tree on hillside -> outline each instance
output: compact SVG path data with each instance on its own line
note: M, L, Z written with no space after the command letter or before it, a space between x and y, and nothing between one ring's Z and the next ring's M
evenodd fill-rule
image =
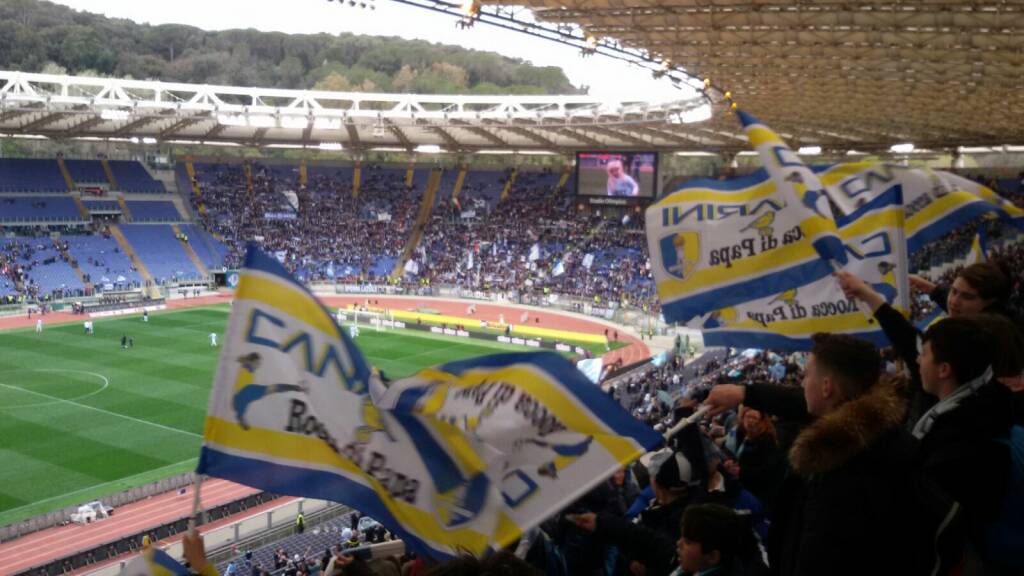
M393 37L377 37L342 34L292 35L246 29L213 32L182 25L154 26L82 12L41 0L5 0L0 3L0 68L36 73L48 65L63 68L68 73L183 82L302 89L346 86L348 90L434 93L543 94L579 94L558 67L536 67L524 61L492 53Z

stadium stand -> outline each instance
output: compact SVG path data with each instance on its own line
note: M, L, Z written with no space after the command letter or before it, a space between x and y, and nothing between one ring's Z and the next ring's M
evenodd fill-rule
M73 179L76 184L109 184L106 174L100 161L92 160L66 159L64 163Z
M178 222L184 220L174 203L169 201L144 201L128 200L126 202L133 222Z
M132 265L130 260L119 248L117 242L108 236L97 234L95 235L64 235L60 240L66 244L68 253L75 259L78 265L86 275L88 280L102 287L110 285L118 290L142 285L142 278Z
M186 236L193 249L208 269L214 269L223 267L228 253L228 248L221 242L213 237L199 226L191 224L184 224L179 226L181 230Z
M81 222L81 216L71 196L11 196L9 197L0 197L0 222L11 223L54 223Z
M52 159L32 159L9 158L0 160L0 192L25 192L49 194L67 192L68 188L56 160Z
M147 193L164 194L168 192L163 183L153 178L142 164L136 161L114 160L108 160L111 170L121 191L133 193Z
M201 274L197 269L181 245L182 241L176 238L169 225L132 224L121 227L123 233L154 278L159 283L171 280L198 280L202 278Z
M118 200L83 200L82 203L87 210L91 212L116 212L120 213L122 210Z

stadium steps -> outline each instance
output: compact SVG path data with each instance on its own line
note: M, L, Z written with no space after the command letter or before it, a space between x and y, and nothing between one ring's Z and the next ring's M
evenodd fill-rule
M396 262L390 277L397 279L403 275L405 265L414 252L422 236L425 227L433 211L433 206L441 183L442 171L438 169L433 169L430 174L417 217L401 255Z
M112 190L120 190L120 189L111 167L107 159L103 157L100 161L107 178Z
M128 207L123 194L118 194L117 200L123 216L127 222L131 222L133 218L131 213Z
M564 189L568 182L568 181L571 176L573 171L573 167L571 163L567 163L564 167L556 188L558 190Z
M58 156L57 160L58 166L66 184L69 191L74 191L76 186L74 181L66 165L62 156Z
M92 283L87 280L84 272L80 267L77 262L68 252L64 250L58 239L54 238L53 241L55 246L60 253L79 278L88 293L92 293L94 287ZM77 203L81 206L80 202Z
M352 189L352 197L357 199L359 194L361 183L361 162L356 162L353 172Z
M192 190L195 196L197 205L197 210L200 215L205 215L207 211L202 196L202 189L196 176L196 174L193 160L190 157L186 160L185 165L186 173L191 184Z
M146 282L151 285L155 284L153 276L135 251L119 226L113 224L109 226L111 234L117 242L121 249L129 258L136 269ZM123 204L123 197L121 201Z
M246 180L248 196L251 198L254 196L254 184L252 168L251 162L248 159L243 162L243 169Z
M510 176L503 189L500 197L499 202L503 202L507 199L514 184L516 180L518 171L518 167L514 167L511 172Z
M464 184L468 168L464 163L460 168L453 188L452 197L453 200L457 200Z
M301 159L299 167L299 183L302 188L306 188L308 184L308 169L306 159Z
M90 213L83 203L80 196L73 196L73 200L83 220L88 221L91 219Z
M415 175L415 171L416 167L415 162L410 162L408 165L405 178L405 186L408 188L413 186L414 179Z
M199 257L191 245L191 238L185 237L189 239L182 243L183 248L193 263L203 276L209 277L210 273L207 267ZM179 237L183 234L180 228L177 224L172 224L171 227L175 235Z

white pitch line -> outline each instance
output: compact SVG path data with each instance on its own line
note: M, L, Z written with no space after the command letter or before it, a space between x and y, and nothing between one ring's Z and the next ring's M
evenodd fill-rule
M0 387L4 387L25 392L57 401L88 409L155 427L199 438L203 435L136 418L123 414L110 411L69 400L8 384L0 383Z
M159 471L195 461L199 457L193 457L188 459L143 472L139 474L124 477L61 494L41 500L31 502L20 507L4 510L3 513L7 514L70 496L132 479L134 477Z

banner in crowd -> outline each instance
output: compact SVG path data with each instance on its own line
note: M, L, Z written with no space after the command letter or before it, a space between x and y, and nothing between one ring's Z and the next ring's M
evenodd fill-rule
M890 345L880 326L862 311L855 300L846 298L834 277L824 277L808 284L787 289L776 294L718 310L689 325L703 331L705 345L760 348L781 351L810 350L811 336L818 332L845 333L871 341L882 348ZM910 309L906 249L902 234L904 211L899 185L895 186L849 215L836 217L836 221L848 255L847 270L867 281L897 309L906 312Z
M326 309L273 259L250 247L236 296L218 371L210 399L198 471L274 492L343 502L380 521L417 552L443 558L464 551L479 555L515 542L522 533L595 486L613 472L660 442L659 435L633 418L578 371L567 359L553 352L504 354L449 363L384 386Z
M417 275L420 269L419 264L416 260L411 258L406 261L404 268L404 272L408 274Z
M773 181L744 179L687 186L649 207L646 213L647 236L653 272L665 319L669 322L683 322L721 308L776 294L793 287L807 284L832 273L833 266L845 263L845 253L825 196L815 176L773 132L747 115L741 115L752 144L759 152Z

